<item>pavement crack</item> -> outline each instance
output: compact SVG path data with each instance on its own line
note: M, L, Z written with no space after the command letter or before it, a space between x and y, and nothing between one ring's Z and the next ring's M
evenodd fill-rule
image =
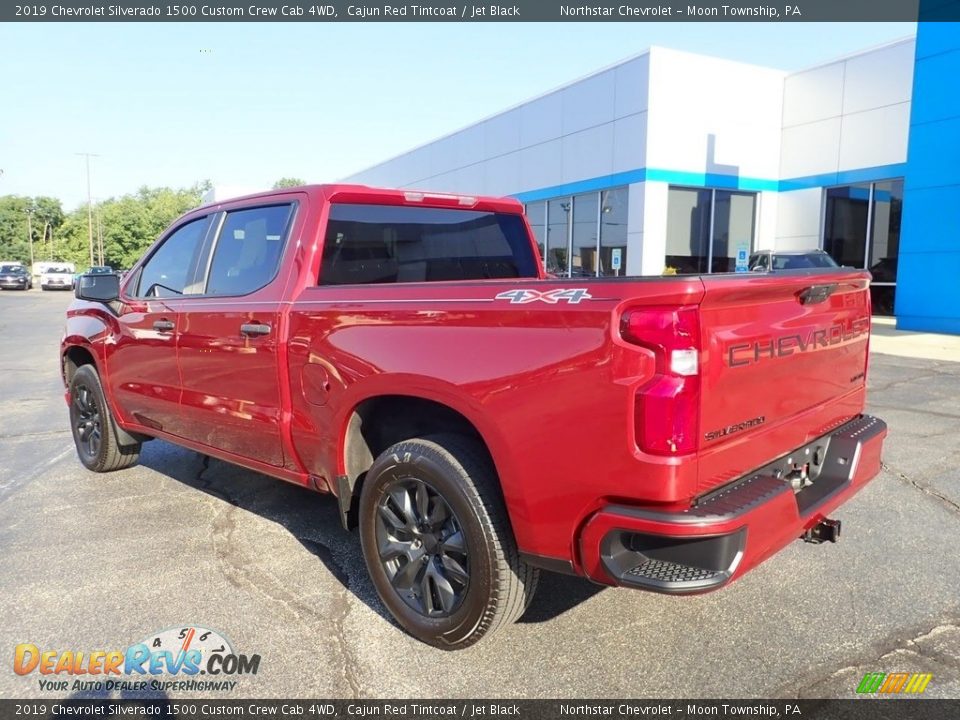
M850 681L854 685L865 673L881 671L887 659L900 654L912 655L945 667L960 668L960 659L947 653L936 651L926 646L926 642L943 633L960 630L960 619L952 617L913 631L910 637L904 638L902 630L874 645L872 651L838 669L825 674L813 672L799 682L784 686L772 694L775 697L808 698L813 697L822 697L824 688L832 681L845 675L851 675Z
M342 677L351 689L354 697L362 697L361 683L355 669L358 665L358 661L346 636L346 620L351 610L349 599L350 577L346 569L334 556L329 547L318 541L306 538L297 538L300 542L318 557L343 586L332 606L330 618L334 626L335 636L341 661Z
M892 388L922 380L933 378L943 374L934 368L927 372L912 374L904 379L887 381L889 382L875 384L871 381L868 386L868 392L883 392Z
M885 471L891 473L903 482L938 500L953 512L960 514L960 504L947 497L928 485L920 482L909 477L905 474L892 468L886 462L881 462L881 468Z
M226 502L214 518L212 525L212 541L214 556L226 581L239 590L259 595L271 606L284 612L300 623L315 625L332 624L336 655L340 661L341 675L353 698L362 697L362 687L356 669L358 662L346 634L346 620L351 610L349 572L337 561L329 547L315 540L297 537L299 541L318 558L336 578L342 587L321 612L305 601L265 569L258 567L255 558L244 553L244 545L236 536L239 515L246 501L243 497L213 485L213 479L206 474L210 467L210 458L205 456L202 466L195 477L198 486L204 491Z

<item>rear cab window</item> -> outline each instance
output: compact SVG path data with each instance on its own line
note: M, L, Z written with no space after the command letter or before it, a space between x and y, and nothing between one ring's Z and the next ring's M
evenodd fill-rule
M538 278L537 262L522 215L464 209L363 204L334 203L331 207L325 235L319 285L340 285L521 278Z

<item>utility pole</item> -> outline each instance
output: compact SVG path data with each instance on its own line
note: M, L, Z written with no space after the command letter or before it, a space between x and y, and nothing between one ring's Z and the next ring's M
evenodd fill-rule
M94 265L93 221L92 214L91 182L90 179L90 157L99 157L99 155L90 153L74 153L77 155L85 157L86 163L87 187L88 211L88 238L89 246L90 266Z
M30 258L30 272L33 273L34 257L32 231L32 218L35 208L31 206L25 210L27 215L28 235L28 239Z
M100 208L98 204L97 217L98 250L98 266L104 266L104 253L103 238L101 218Z

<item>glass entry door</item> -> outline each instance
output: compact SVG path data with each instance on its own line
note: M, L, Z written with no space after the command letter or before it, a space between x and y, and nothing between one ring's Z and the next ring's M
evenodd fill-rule
M873 313L880 315L893 315L894 310L903 192L903 179L895 179L881 182L857 184L826 189L823 247L840 265L869 269L873 275L871 286Z

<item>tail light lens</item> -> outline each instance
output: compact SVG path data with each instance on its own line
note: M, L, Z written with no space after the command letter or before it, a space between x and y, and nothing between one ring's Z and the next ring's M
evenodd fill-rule
M639 448L646 453L671 456L696 451L698 444L700 389L699 359L700 341L698 308L694 306L666 307L652 306L627 311L621 318L621 335L625 341L653 350L656 360L656 374L652 380L637 390L635 408L636 441Z

